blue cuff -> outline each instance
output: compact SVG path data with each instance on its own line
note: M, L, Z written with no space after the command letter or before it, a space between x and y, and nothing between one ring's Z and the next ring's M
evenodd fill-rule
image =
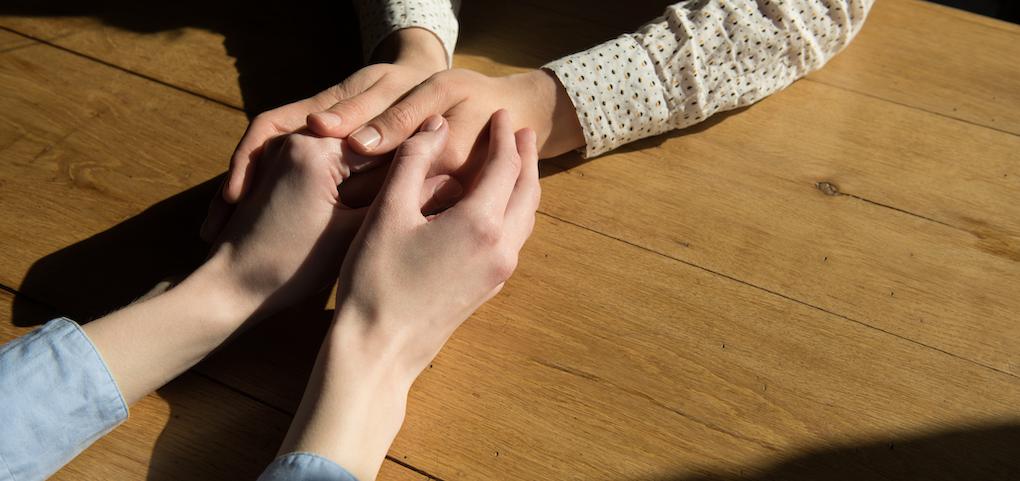
M0 347L0 481L31 481L45 479L99 438L128 417L128 408L104 361L92 343L76 323L66 318L59 318L50 321L42 327Z
M301 452L295 452L279 456L270 464L257 481L359 481L342 467L334 462L313 453Z

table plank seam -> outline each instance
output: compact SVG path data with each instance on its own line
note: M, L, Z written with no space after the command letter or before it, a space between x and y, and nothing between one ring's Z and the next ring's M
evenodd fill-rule
M245 112L243 108L209 96L188 89L148 75L137 72L121 66L72 49L56 44L44 39L12 29L4 25L0 25L0 29L4 30L11 33L38 42L32 45L45 45L70 54L86 59L127 74L152 82L182 93L188 94L226 108L237 111ZM58 37L53 40L57 40L63 37Z
M446 481L445 479L436 476L422 469L412 465L389 454L384 457L388 460L392 462L416 473L426 477L430 480L437 481Z
M196 368L190 368L186 372L206 380L254 402L288 417L293 418L294 413L261 399L253 394L250 394L226 382L220 380ZM57 312L61 310L48 302L42 301L31 296L26 295L7 285L0 283L0 290L9 294L15 297L25 297L31 302ZM397 458L390 454L386 454L385 458L390 461L416 473L427 477L431 480L440 481L445 481L444 479L431 474L425 470Z
M214 103L232 110L243 111L238 107L209 97L198 93L107 62L62 46L56 45L16 31L6 27L0 26L5 30L17 35L34 40L40 44L48 45L57 49L117 70L173 89ZM542 214L602 235L608 238L620 241L664 256L721 276L765 291L852 321L891 334L891 333L854 319L822 308L809 303L762 287L690 262L681 260L647 247L642 246L555 216L540 210ZM960 228L902 209L870 200L853 194L844 194L879 207L889 208L895 211L927 220L956 229ZM874 98L928 113L935 113L920 108L900 103L879 97ZM857 94L870 96L864 93L855 91L823 82L815 81L820 84ZM967 358L960 357L981 366L989 368L999 372L1006 372ZM955 356L956 355L916 341L911 342ZM998 130L991 127L975 124L982 127ZM1015 135L1009 132L1003 132L1008 134Z
M663 257L723 278L761 291L769 294L822 312L874 330L957 359L965 361L986 369L1015 378L1020 379L1018 375L948 351L918 341L872 325L828 309L798 299L782 293L729 275L649 248L590 228L585 226L538 210L539 213L557 221L589 231L593 233Z
M295 414L288 411L265 400L259 398L252 394L250 394L228 383L218 379L200 370L196 366L187 371L206 379L229 390L249 399L257 402L279 413L292 418Z
M0 28L9 32L23 37L96 62L176 90L214 103L237 111L246 112L243 106L235 104L153 77L58 44L53 42L72 35L77 32L69 33L49 39L43 39L0 24ZM994 131L1014 136L1020 137L1020 133L1005 130L997 127L926 109L919 106L901 102L893 99L849 88L839 85L815 79L809 75L801 79L834 88L851 93L865 96L876 100L885 101L896 105L945 118L959 121L979 127L983 127ZM975 26L991 28L1012 34L1020 34L1020 32L999 28L979 22L968 21ZM585 18L586 22L606 26L599 22ZM24 46L18 46L7 50L16 50Z
M961 122L978 127L988 129L1015 137L1020 137L1020 133L1004 130L1000 128L957 117L926 109L922 107L908 104L895 100L876 95L870 93L823 81L808 76L799 80L802 81L807 81L855 94L907 108L948 119Z

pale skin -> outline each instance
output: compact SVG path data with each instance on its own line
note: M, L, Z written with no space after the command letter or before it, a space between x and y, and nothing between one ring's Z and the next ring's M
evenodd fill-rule
M450 174L463 184L472 182L487 150L486 129L491 113L503 107L513 113L514 129L529 127L535 131L540 158L550 158L581 147L586 143L569 95L553 74L540 69L503 77L490 77L465 69L447 69L446 53L439 39L425 29L409 28L392 33L377 51L375 61L381 62L364 68L336 86L308 99L263 113L253 120L233 156L221 199L214 200L202 234L207 239L213 238L230 214L231 206L245 196L253 164L258 162L259 147L274 136L305 128L320 136L347 139L351 157L357 173L345 187L350 199L356 204L367 203L378 188L382 171L372 169L388 160L394 149L431 115L443 115L451 126L451 137L429 175ZM379 75L384 75L385 81L374 82Z
M457 328L479 306L498 292L515 268L518 254L532 230L540 195L536 133L528 128L515 131L509 113L498 110L488 123L489 144L476 180L450 208L431 215L427 208L451 183L448 176L428 176L452 137L449 122L439 116L428 117L420 130L399 146L376 201L368 208L353 209L343 205L336 187L350 175L341 140L292 134L267 145L251 189L221 233L208 261L174 288L85 325L85 331L102 355L128 403L134 403L193 365L247 325L338 280L337 309L297 413L280 452L314 452L340 464L361 481L373 480L403 420L408 389Z

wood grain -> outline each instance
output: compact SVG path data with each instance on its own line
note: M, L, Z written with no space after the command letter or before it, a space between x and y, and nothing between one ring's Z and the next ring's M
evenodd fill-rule
M808 79L1020 135L1020 114L1014 106L1020 103L1020 63L1015 61L1020 26L917 0L884 0L876 2L861 34L847 50ZM232 57L226 42L257 41L252 35L238 34L238 40L230 41L236 29L208 27L201 17L158 31L140 31L117 19L130 16L122 12L112 18L61 15L49 16L0 15L0 25L184 88L238 107L244 106ZM485 57L507 66L534 68L560 56L578 51L637 28L640 24L661 14L663 1L604 2L599 8L590 8L588 1L569 0L560 2L526 2L530 8L519 8L508 2L476 1L463 6L462 33L455 65L466 66L472 58ZM166 15L183 16L172 8ZM32 13L31 7L18 13ZM216 19L222 12L209 14Z
M1013 479L1017 473L1020 387L1017 371L1017 305L1016 136L816 82L802 82L756 106L679 135L651 139L587 163L566 156L545 165L543 214L506 291L471 318L414 387L406 424L391 455L442 479L818 479L837 470L852 479L913 473L925 479ZM56 306L90 312L132 293L102 280L127 275L140 283L201 258L193 233L215 176L245 124L244 116L213 95L206 99L40 44L2 54L0 88L19 95L1 97L0 166L0 282ZM321 303L312 303L254 330L197 371L285 411L292 411L325 318ZM544 49L566 49L570 44L534 44L508 54L494 51L507 41L508 27L497 21L492 32L467 31L461 64L503 74ZM547 16L524 25L545 32L570 23L571 18ZM190 397L205 388L188 386L180 402L204 413L215 408ZM13 304L14 323L33 316L26 303ZM785 459L806 470L795 476L773 467ZM141 36L131 41L154 48L173 39ZM165 423L167 410L155 410L152 427ZM960 22L960 29L987 28L986 22ZM577 29L575 43L599 32ZM158 69L143 74L172 84ZM133 51L103 47L90 55ZM966 433L963 447L948 433ZM914 447L890 454L892 444ZM130 445L109 449L132 454ZM100 35L119 35L104 25Z
M557 158L554 163L570 169L568 175L549 177L544 211L557 217L814 306L1011 373L1020 373L1020 327L1014 322L1020 309L1016 286L1020 285L1020 171L1020 138L867 98L848 98L844 92L804 82L775 97L706 129L671 138L660 145L642 141L632 152L608 156L583 164ZM915 135L909 126L925 120L928 135ZM818 101L825 109L789 108Z
M393 451L442 478L489 479L501 473L510 479L648 479L666 472L677 479L708 473L721 477L757 472L765 459L800 453L802 449L883 436L891 436L973 422L1014 419L1018 413L1014 406L977 399L974 394L996 392L1007 397L1020 396L1019 380L783 299L597 234L542 216L517 273L503 293L481 309L454 337L412 392L408 421ZM843 468L854 472L861 467L850 461Z
M1010 319L1020 303L1012 293L1020 270L1014 266L1020 257L1020 232L1017 163L1020 139L834 88L802 82L713 128L694 128L678 139L659 137L637 145L645 147L665 142L660 149L632 155L612 155L584 167L588 180L568 176L556 179L572 186L572 195L552 197L546 208L553 215L807 303L1006 371L1016 372L1018 328ZM900 217L912 214L948 225L928 228L938 240L931 250L941 254L926 264L909 257L922 248L902 239ZM495 51L498 45L510 42L504 26L516 9L499 10L499 21L487 35L466 32L464 51ZM855 200L877 208L856 211L857 224L826 225L822 220L842 214L831 208L856 209ZM495 74L507 68L483 56L462 57L461 64ZM823 205L814 186L822 184L840 189L845 195ZM724 158L696 174L691 163L670 164L673 159ZM553 17L532 22L533 28L552 35L561 21ZM778 227L773 217L759 214L789 211L790 226ZM644 171L668 165L657 183L648 183ZM884 255L891 245L907 260L892 263ZM704 219L690 214L691 208L721 210ZM847 238L847 229L875 231L868 236ZM689 138L704 139L703 148L692 153ZM863 227L875 214L886 228ZM819 220L820 226L798 222L800 214ZM980 330L972 328L976 319L994 319ZM216 120L240 132L242 122ZM611 210L636 213L623 217L604 214ZM592 190L592 179L612 179ZM567 158L556 162L566 168L578 161ZM710 189L689 191L689 197L678 196L678 189ZM209 152L229 152L226 142ZM725 250L718 247L719 240L730 239ZM759 256L761 246L768 246L769 255ZM604 192L620 196L612 202ZM691 244L714 249L689 249ZM819 103L827 109L805 108ZM766 175L777 182L761 182ZM884 205L895 212L879 212ZM829 263L819 271L817 262ZM831 230L819 238L820 229ZM629 184L620 188L624 176Z
M290 422L290 416L233 391L200 375L187 373L133 406L128 420L86 450L51 478L55 480L91 481L128 480L223 480L254 479L273 458ZM11 315L14 298L10 292L0 291L0 345L27 333L32 329L13 325ZM428 478L390 461L385 461L379 480L410 481L424 481ZM43 321L60 315L57 311L31 301L20 300L21 308Z
M1020 113L1016 107L1020 102L1020 62L1013 61L1017 56L1020 26L919 0L878 0L855 43L823 69L811 75L809 79L973 123L1020 135Z
M1020 115L1015 107L1020 101L1020 63L1015 62L1020 26L921 0L877 0L860 34L849 48L807 79L820 82L1015 134L1020 134ZM569 36L561 35L552 46L545 46L545 50L560 48L564 43L575 50L578 37L590 46L619 34L634 31L647 20L661 15L664 2L648 1L607 2L594 9L585 0L568 0L553 2L526 0L531 8L588 23L588 29L568 28ZM478 12L478 18L467 19L465 28L470 29L472 19L488 28L493 21L486 16L490 5L475 10L465 6L466 13ZM508 25L520 23L518 9L508 7L501 11L502 21ZM549 59L540 55L529 59L522 57L519 65L537 66ZM530 9L525 8L529 23L536 23ZM602 38L592 42L589 37L593 31Z

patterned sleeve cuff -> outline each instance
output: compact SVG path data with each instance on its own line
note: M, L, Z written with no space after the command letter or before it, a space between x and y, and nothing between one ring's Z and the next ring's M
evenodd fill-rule
M128 408L111 374L99 353L80 327L68 318L58 318L49 322L39 329L0 347L0 421L0 467L6 466L10 479L44 479L72 459L90 444L127 418Z
M458 21L455 14L460 0L358 0L356 4L358 8L364 53L366 60L370 58L375 49L383 39L393 32L401 29L415 27L426 29L435 34L444 46L447 55L448 65L452 65L452 58L458 34Z
M301 452L295 452L279 456L270 464L257 481L358 481L356 478L336 463L313 453Z
M576 110L586 141L584 157L593 157L635 140L670 130L670 112L665 94L652 61L643 47L629 35L624 35L588 50L559 59L542 67L555 74L567 91Z

